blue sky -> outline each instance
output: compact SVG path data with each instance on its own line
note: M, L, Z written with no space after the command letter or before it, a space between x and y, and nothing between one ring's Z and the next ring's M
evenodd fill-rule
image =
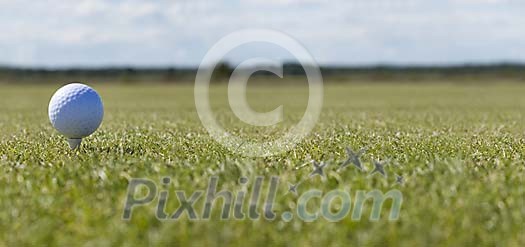
M286 0L202 1L198 0L162 1L79 0L75 1L49 0L0 0L0 64L11 65L57 67L98 66L197 66L206 52L220 38L233 31L246 28L269 28L285 32L301 42L320 64L347 65L386 64L427 64L480 63L510 61L525 62L525 1L513 0L399 0L395 1L377 0ZM233 53L227 58L236 64L259 48L255 45ZM290 58L275 49L267 54L286 60Z

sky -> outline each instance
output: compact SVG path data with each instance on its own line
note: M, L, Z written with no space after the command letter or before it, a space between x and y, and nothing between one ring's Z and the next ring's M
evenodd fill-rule
M159 1L139 0L126 1L121 0L0 0L0 65L35 67L167 66L198 66L205 54L219 39L232 32L245 29L268 28L286 33L301 43L312 55L320 65L362 65L385 64L416 65L507 62L525 62L525 1L519 0L287 0L216 0L212 1L192 0ZM293 60L292 56L278 47L259 44L248 44L228 55L225 59L233 63L238 63L250 56L265 55L288 61Z

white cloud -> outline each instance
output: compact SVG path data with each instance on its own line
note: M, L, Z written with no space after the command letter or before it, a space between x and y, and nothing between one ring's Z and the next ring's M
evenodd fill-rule
M425 62L453 62L485 60L525 60L525 49L519 42L525 42L525 14L525 4L514 0L445 0L441 1L339 0L330 1L314 0L256 0L240 1L228 0L220 1L188 0L178 1L114 0L110 1L96 0L63 1L55 0L30 1L26 0L14 1L0 0L0 63L34 65L66 66L108 64L197 64L214 42L229 32L243 28L270 28L283 31L298 39L311 51L318 61L325 63L365 63L388 62L410 63Z

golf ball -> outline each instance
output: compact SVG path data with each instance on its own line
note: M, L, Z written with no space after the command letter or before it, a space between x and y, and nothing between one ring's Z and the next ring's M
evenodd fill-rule
M98 129L102 121L104 113L102 100L97 92L89 86L78 83L71 83L57 90L50 100L48 111L50 121L54 128L63 135L70 139L81 139L90 135Z

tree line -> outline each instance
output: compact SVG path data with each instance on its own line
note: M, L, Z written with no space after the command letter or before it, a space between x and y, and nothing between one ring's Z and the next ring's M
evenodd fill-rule
M525 64L492 64L488 65L462 65L440 66L402 66L384 65L355 67L341 66L324 66L320 68L325 81L343 82L348 81L376 81L380 82L413 81L510 81L525 81ZM28 68L0 67L0 83L52 83L73 81L119 83L159 82L164 83L193 83L198 68L177 68L173 67L159 68L134 68L130 67L96 68L51 69L37 68ZM236 67L228 63L220 63L215 68L212 75L212 82L226 82ZM300 64L290 63L283 64L284 78L304 77L305 73L304 69ZM261 71L252 75L253 77L273 81L269 79L278 78L269 72Z

